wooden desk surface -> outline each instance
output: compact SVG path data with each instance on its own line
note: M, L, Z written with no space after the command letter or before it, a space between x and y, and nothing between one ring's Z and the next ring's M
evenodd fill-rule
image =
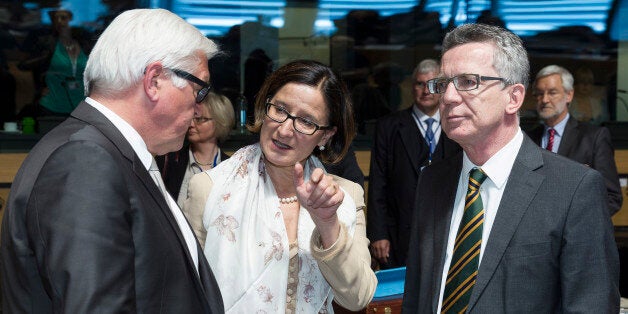
M8 183L12 182L17 171L22 162L27 155L27 153L0 153L0 183ZM628 175L628 150L615 150L615 159L619 174ZM370 150L359 150L355 152L359 167L367 177L370 172Z
M0 183L11 183L13 180L21 164L26 157L28 153L2 153L0 156Z

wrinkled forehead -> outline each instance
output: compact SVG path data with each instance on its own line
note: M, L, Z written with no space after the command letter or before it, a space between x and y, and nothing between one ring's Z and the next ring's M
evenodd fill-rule
M495 48L492 44L486 43L467 43L451 48L443 54L441 66L441 75L448 77L454 76L466 73L471 74L492 75L496 74L493 62L493 57Z

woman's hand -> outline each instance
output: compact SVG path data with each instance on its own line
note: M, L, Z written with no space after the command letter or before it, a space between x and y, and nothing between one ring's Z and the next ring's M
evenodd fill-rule
M304 170L302 164L296 163L294 169L294 182L297 192L297 196L302 206L306 208L317 227L321 236L321 240L324 248L328 248L337 240L340 230L340 226L336 212L344 198L344 193L339 187L331 175L326 175L322 169L316 168L312 173L308 181L304 181Z

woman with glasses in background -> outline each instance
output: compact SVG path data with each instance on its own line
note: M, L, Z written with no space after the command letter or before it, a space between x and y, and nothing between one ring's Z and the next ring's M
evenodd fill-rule
M182 149L156 158L166 189L182 208L187 195L189 181L194 174L208 170L230 157L222 151L219 145L228 138L230 130L235 126L235 116L232 104L227 97L210 91L201 103L200 115L194 117L188 129L186 138L187 140ZM193 229L198 238L204 238L204 229L202 225L202 212L196 213L184 211L185 215L191 223Z
M364 192L359 184L326 173L321 161L336 162L345 156L355 132L352 105L346 87L329 67L317 62L300 60L286 64L270 75L258 93L255 104L255 120L248 130L260 134L260 142L240 149L228 160L212 170L194 176L190 183L185 209L194 211L203 210L203 224L206 230L205 253L221 289L226 311L236 313L249 312L284 313L333 313L332 300L350 310L357 311L367 306L373 296L378 281L370 267L369 243L365 233Z

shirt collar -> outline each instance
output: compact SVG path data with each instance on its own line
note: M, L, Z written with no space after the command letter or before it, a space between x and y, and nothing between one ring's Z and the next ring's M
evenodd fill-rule
M103 114L121 133L131 146L140 159L140 160L148 171L154 159L152 155L148 150L145 142L138 132L127 122L113 111L92 98L88 97L84 101Z
M416 105L414 105L413 104L412 109L414 113L418 118L421 122L425 122L430 116L418 109ZM433 118L437 124L438 123L440 122L440 114L438 110L437 110L435 114L433 116L430 117Z
M498 189L502 189L505 185L507 181L515 160L517 156L523 141L523 134L520 128L515 136L503 147L481 166L475 165L471 162L466 153L463 154L463 172L467 177L470 170L475 167L480 168L497 187Z
M553 127L551 128L555 129L558 136L562 136L568 120L569 120L570 115L568 112L567 115L557 124ZM546 125L545 126L545 133L547 133L547 131L550 127Z

